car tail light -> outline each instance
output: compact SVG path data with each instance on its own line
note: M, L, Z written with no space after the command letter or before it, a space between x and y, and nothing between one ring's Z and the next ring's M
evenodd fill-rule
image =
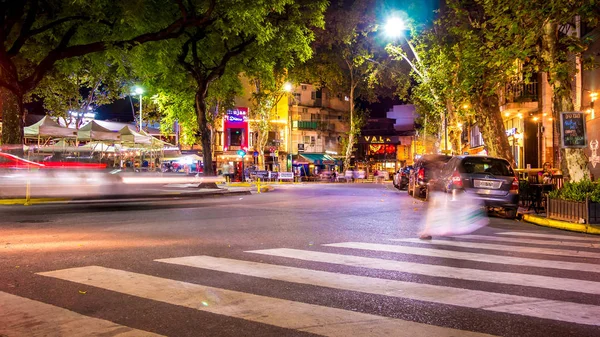
M514 177L513 181L510 188L510 192L517 193L519 192L519 182L517 178L518 177Z
M420 168L417 175L417 178L423 180L425 178L424 173L425 173L424 168Z
M402 171L401 174L402 177L406 176L406 173Z
M454 171L451 178L452 182L454 187L459 188L463 188L463 184L462 179L458 171Z

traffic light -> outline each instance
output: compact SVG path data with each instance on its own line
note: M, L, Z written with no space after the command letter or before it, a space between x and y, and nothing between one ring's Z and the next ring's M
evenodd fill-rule
M237 151L237 155L243 158L245 157L246 153L247 152L241 149Z

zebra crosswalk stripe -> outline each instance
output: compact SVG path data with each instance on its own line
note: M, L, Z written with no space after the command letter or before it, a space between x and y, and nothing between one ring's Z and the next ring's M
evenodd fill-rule
M108 321L79 314L69 310L41 302L6 293L0 291L0 336L22 337L29 336L67 336L72 337L103 336L107 337L112 336L125 337L144 336L151 337L160 335L131 328Z
M327 336L447 336L490 336L485 334L448 328L334 308L251 294L167 279L153 276L96 266L83 267L37 273L41 275L78 283L152 300L163 302L221 315Z
M306 284L338 289L418 300L436 303L493 311L582 324L599 325L600 310L599 306L559 301L458 288L375 278L291 267L207 256L189 256L185 257L154 260L159 262L213 270L241 275L271 279L302 284Z
M489 254L463 252L408 246L391 245L374 243L352 242L343 242L322 245L322 246L365 250L406 254L455 259L498 264L504 264L517 265L531 267L547 268L591 272L600 273L600 265L585 263L568 262L551 260L542 260L509 256L487 255Z
M307 261L328 263L373 269L378 269L402 272L423 275L493 283L535 287L600 295L600 283L598 282L534 275L463 268L459 268L437 265L432 265L365 257L345 255L321 252L282 248L271 249L248 251L251 253L291 258Z
M554 240L534 239L521 238L503 237L490 236L482 235L462 235L455 238L473 239L478 240L498 242L507 243L517 243L532 244L545 245L560 246L569 247L592 248L600 248L600 241L595 243L593 242L583 242L561 241L558 238Z
M515 252L520 253L542 254L551 255L591 258L600 258L600 253L586 251L576 250L556 249L531 247L515 246L505 245L498 243L482 243L447 240L439 240L435 239L431 240L424 240L409 238L411 239L391 239L391 241L409 243L415 243L439 246L443 245L450 246L468 248L484 249Z
M527 232L500 232L494 234L501 235L507 235L531 237L561 239L577 241L590 241L596 243L600 243L600 237L596 238L595 237L583 236L568 235L552 234L535 233Z

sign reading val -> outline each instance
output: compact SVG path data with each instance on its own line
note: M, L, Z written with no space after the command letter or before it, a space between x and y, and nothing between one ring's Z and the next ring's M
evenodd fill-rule
M561 146L567 148L583 148L587 147L585 121L585 114L581 112L563 112L561 115Z
M375 144L400 144L399 137L397 136L362 136L359 140L360 143Z

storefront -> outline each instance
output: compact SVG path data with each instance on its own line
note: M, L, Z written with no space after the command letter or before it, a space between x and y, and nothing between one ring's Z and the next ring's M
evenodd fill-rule
M296 176L303 176L318 175L325 171L332 171L341 172L342 162L341 160L337 160L329 155L320 153L302 153L293 157L293 170Z
M376 170L391 172L397 171L403 164L398 159L398 153L404 154L406 149L402 148L398 149L401 144L398 136L376 136L360 136L357 146L358 147L357 156L357 168L364 168L369 172L373 172Z
M237 107L231 110L228 110L227 114L224 118L223 124L224 140L224 151L237 151L241 149L248 152L248 137L249 133L248 122L248 107Z

